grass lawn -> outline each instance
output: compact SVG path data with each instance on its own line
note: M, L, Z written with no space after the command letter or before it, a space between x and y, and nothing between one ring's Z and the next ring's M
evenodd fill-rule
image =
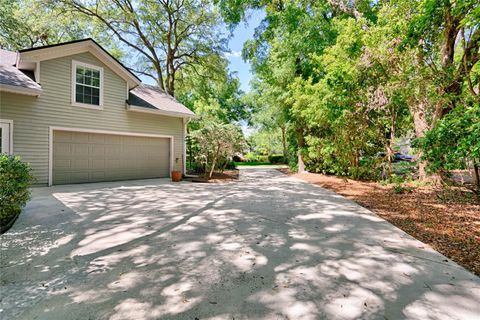
M395 193L392 186L385 186L375 182L357 181L339 177L308 173L293 175L298 178L331 190L348 198L371 210L383 218L419 240L429 245L447 257L480 276L480 214L480 199L467 189L460 187L451 187L447 189L437 188L432 186L412 187L411 192Z

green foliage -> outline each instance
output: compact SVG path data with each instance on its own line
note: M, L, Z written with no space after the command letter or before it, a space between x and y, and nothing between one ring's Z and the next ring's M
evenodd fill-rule
M263 129L265 130L259 130L251 134L248 138L248 142L250 147L254 152L258 154L265 155L276 153L281 153L283 149L282 144L282 139L280 130L269 130Z
M477 132L463 120L455 124L448 120L448 125L463 129L439 142L438 132L444 126L442 118L452 112L452 118L458 118L460 114L452 111L457 106L469 106L478 102L478 89L480 82L479 46L480 40L479 11L474 0L464 0L454 3L448 0L396 0L385 2L356 1L346 6L340 2L312 1L226 1L220 1L226 17L235 23L244 16L244 12L231 13L233 9L264 8L267 16L255 33L255 39L246 42L242 55L252 63L255 74L254 91L249 94L255 113L252 118L258 136L276 134L275 129L282 128L286 142L282 142L291 166L297 166L297 155L301 155L307 170L366 179L381 179L391 175L399 168L392 163L397 138L413 134L431 141L434 134L439 146L459 143L454 152L443 153L440 147L426 152L424 159L432 162L432 168L439 165L450 169L458 166L464 157L476 158L473 139L469 132ZM256 152L267 153L266 149L254 135ZM382 151L386 157L377 156Z
M272 164L268 162L250 161L248 162L237 162L236 165L239 166L271 166Z
M85 20L75 18L71 13L63 11L56 7L51 7L45 4L45 1L37 0L0 0L0 46L5 49L14 50L29 48L36 46L52 44L82 38L87 34L92 32L91 24L87 24Z
M269 162L273 164L283 164L287 163L285 157L281 154L272 154L268 156L268 158Z
M467 162L474 162L480 165L480 105L476 104L469 107L459 106L444 118L431 130L424 137L417 140L415 145L423 151L422 157L429 162L429 169L434 172L441 172L453 169L465 168Z
M224 58L220 57L214 58L212 56L210 65L206 67L199 66L194 69L187 69L183 71L178 81L177 99L199 115L203 117L213 117L225 123L243 120L248 120L249 116L248 107L242 100L242 94L238 77L235 74L228 71L228 63Z
M268 157L269 156L260 154L253 152L248 152L244 157L247 163L248 162L256 162L267 163L268 161Z
M30 166L24 162L17 156L12 156L4 154L0 154L0 228L3 232L10 222L18 216L23 208L30 198L30 193L29 188L33 180Z

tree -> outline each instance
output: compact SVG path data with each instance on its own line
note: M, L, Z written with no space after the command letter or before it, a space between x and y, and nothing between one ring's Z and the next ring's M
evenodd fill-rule
M215 57L211 56L212 62L207 66L198 66L195 70L191 68L186 68L178 79L177 99L194 111L200 116L205 117L213 117L224 123L230 123L248 119L250 115L247 104L242 101L243 92L240 89L240 82L236 74L228 71L228 63L224 57L220 56Z
M400 4L399 8L405 8L408 4L413 15L409 14L408 28L404 33L403 43L405 47L405 52L415 52L415 58L411 59L413 68L405 73L406 86L412 94L409 98L409 105L412 115L417 138L423 138L428 131L434 129L438 122L447 114L462 100L462 96L471 96L478 102L478 93L473 89L476 84L472 80L472 72L479 61L480 29L480 16L476 0L465 0L454 2L447 0L404 0L398 1L392 5ZM427 163L423 161L420 164L420 177L424 179L428 177L425 170ZM394 9L399 17L404 13Z
M240 129L234 125L221 123L211 119L203 120L203 122L199 129L192 132L190 136L194 142L198 145L197 161L204 165L206 178L210 179L218 165L222 160L224 161L238 152L242 151L244 147L244 139Z
M256 80L255 92L258 112L253 118L263 127L263 119L272 120L281 114L292 134L287 135L290 145L297 148L299 155L299 168L303 159L308 169L360 177L377 177L378 160L385 161L390 175L393 170L392 162L396 137L408 134L413 128L418 138L435 131L444 117L457 108L479 103L479 79L480 12L474 0L451 1L447 0L395 0L386 2L358 1L241 1L219 0L224 16L235 24L243 18L248 8L264 8L267 16L255 32L255 39L246 43L243 54L253 64ZM418 171L421 178L426 177L426 157L421 157ZM378 159L377 154L384 147L386 159ZM243 12L235 13L235 8Z
M154 1L108 0L93 0L89 1L71 0L50 0L74 12L80 13L101 23L107 31L120 41L123 45L137 53L138 61L131 61L132 69L137 73L153 79L159 87L174 97L176 79L179 73L188 67L194 70L200 65L208 64L210 56L220 54L224 51L225 39L219 14L208 0L158 0Z
M93 32L93 28L84 20L79 19L71 14L65 12L59 8L47 6L44 1L36 0L0 0L0 47L9 50L17 50L58 43L72 40L82 38Z
M473 169L473 175L476 192L480 195L480 174L479 170L480 164L480 105L476 104L467 107L463 106L456 108L440 120L435 128L427 132L425 136L417 141L418 146L423 150L423 158L429 162L428 169L441 175L446 175L448 170L467 167L469 164Z

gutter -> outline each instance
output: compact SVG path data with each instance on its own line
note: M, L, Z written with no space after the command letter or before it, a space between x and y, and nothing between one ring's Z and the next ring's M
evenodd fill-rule
M157 109L152 109L139 106L131 105L127 103L126 102L126 107L127 111L138 112L146 113L163 115L167 116L185 118L191 119L194 118L198 118L198 116L194 114L183 113L181 112L168 111Z
M29 88L16 86L4 84L0 84L0 91L13 93L25 95L34 96L38 97L38 96L44 92L41 88Z

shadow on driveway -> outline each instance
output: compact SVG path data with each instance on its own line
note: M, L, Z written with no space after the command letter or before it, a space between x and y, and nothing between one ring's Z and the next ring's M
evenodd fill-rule
M1 236L1 259L0 318L5 319L327 319L472 319L480 317L480 279L367 210L336 194L284 175L272 169L244 169L238 182L215 184L173 183L163 179L64 186L34 189L34 197L11 230Z

